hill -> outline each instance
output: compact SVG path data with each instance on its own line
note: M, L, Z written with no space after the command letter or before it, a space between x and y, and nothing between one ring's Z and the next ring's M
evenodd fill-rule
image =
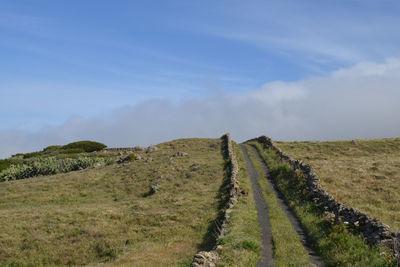
M224 161L221 152L221 139L185 139L161 144L147 154L145 150L135 152L136 160L66 173L1 183L0 190L0 215L3 227L0 233L0 265L82 265L115 260L116 265L133 263L138 266L147 265L153 266L172 265L191 261L192 257L199 249L208 247L208 229L218 214L218 192L224 176L223 167ZM105 152L108 156L116 159L130 155L132 151L126 152ZM150 195L151 185L160 185L156 194Z
M400 256L393 240L376 239L385 228L367 228L376 221L349 223L314 193L309 181L311 166L318 173L323 188L347 205L359 208L396 228L399 222L397 206L393 204L400 199L398 194L399 152L400 139L342 141L338 142L273 142L267 137L256 138L239 145L230 140L229 134L219 139L181 139L143 148L104 148L104 144L88 141L74 143L70 146L50 146L38 152L19 154L0 162L0 217L3 226L0 230L0 266L108 265L113 266L270 266L398 266Z

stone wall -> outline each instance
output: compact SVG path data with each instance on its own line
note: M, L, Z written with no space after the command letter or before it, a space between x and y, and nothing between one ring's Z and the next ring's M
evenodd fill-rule
M135 151L135 148L131 147L125 147L123 148L105 148L102 150L107 151L117 152L122 151Z
M393 250L398 263L400 258L400 233L392 230L386 225L378 220L367 215L356 209L347 206L338 201L323 188L320 183L320 180L312 169L310 165L298 160L294 160L274 145L271 139L265 136L262 136L249 141L257 141L265 146L265 148L274 150L285 161L296 170L300 170L305 175L309 192L312 198L335 215L335 220L338 224L341 221L345 221L353 225L357 226L370 244L376 244L388 247Z
M223 136L221 138L223 142L224 154L225 161L226 160L230 159L228 163L230 165L228 169L229 171L228 175L229 183L229 197L227 202L225 211L224 216L221 222L217 222L222 226L219 227L216 239L217 240L223 237L226 233L232 209L236 204L241 194L237 180L237 176L239 169L238 165L233 149L233 147L229 132ZM197 253L194 257L192 262L192 266L195 267L203 266L211 267L216 266L216 263L219 258L217 250L221 247L216 245L211 251L202 251Z

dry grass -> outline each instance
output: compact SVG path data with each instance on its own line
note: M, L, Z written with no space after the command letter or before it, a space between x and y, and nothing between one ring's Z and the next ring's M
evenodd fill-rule
M103 262L110 265L143 266L166 266L186 264L199 249L207 247L206 238L209 226L217 216L217 194L223 178L223 161L219 139L184 139L158 145L159 150L150 154L140 153L143 158L152 157L151 163L143 160L133 162L129 165L115 165L44 177L0 183L0 215L2 226L0 230L0 265L82 265ZM159 183L161 187L156 195L146 196L151 184ZM172 157L178 151L188 152L188 156L180 157Z
M380 219L395 230L400 232L400 138L394 138L390 139L320 142L276 142L277 146L294 158L302 160L310 164L314 169L320 178L323 186L340 201L350 206L355 207L362 211Z

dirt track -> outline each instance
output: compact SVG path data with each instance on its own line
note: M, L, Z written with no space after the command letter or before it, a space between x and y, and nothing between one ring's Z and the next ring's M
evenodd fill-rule
M261 236L262 242L261 257L257 265L258 267L265 266L275 266L273 259L273 250L271 230L267 209L267 206L262 194L261 189L258 183L258 174L249 158L246 146L244 145L240 145L243 152L247 167L248 173L251 179L253 193L256 206L258 214L258 222L261 229Z
M260 260L257 266L274 266L272 254L273 252L272 239L266 203L262 195L260 187L258 183L259 176L248 156L248 152L246 146L242 144L241 148L244 154L249 175L251 179L255 202L257 207L259 224L262 229L262 242L263 246ZM274 182L270 177L268 168L256 149L252 146L251 148L254 154L261 165L265 176L268 178L270 185L276 196L280 207L285 213L300 238L301 243L307 251L311 262L317 266L325 266L321 259L313 250L309 241L308 241L306 233L302 227L300 221L295 216L289 206L285 202L279 191L278 191Z

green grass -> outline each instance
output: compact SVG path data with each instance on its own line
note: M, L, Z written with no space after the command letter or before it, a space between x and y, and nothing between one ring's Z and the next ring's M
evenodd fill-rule
M277 198L272 188L272 186L267 179L263 171L260 162L255 157L253 150L247 145L250 158L260 177L259 184L262 190L262 193L267 204L267 208L269 219L271 226L271 231L274 248L273 254L274 260L277 266L312 266L307 253L301 242L297 233L292 226L284 211L280 207L278 203Z
M271 174L281 192L298 217L308 233L315 246L315 250L320 254L325 263L329 266L391 266L393 262L390 252L382 248L368 245L356 230L349 228L345 224L335 225L323 218L323 209L307 197L307 193L305 179L301 173L296 172L288 165L280 160L279 156L273 150L266 150L259 144L255 142L255 145L269 166Z
M140 152L141 160L133 161L130 165L119 164L36 178L0 183L0 215L2 226L0 230L0 266L83 265L95 265L101 262L107 265L124 266L178 266L189 263L195 253L201 249L207 239L208 230L213 223L218 213L218 195L223 179L223 168L224 162L221 152L221 139L185 139L161 144L157 152L150 153ZM145 197L151 185L157 183L162 185L156 194ZM187 152L189 156L181 157L172 156L179 151Z
M374 217L379 219L396 231L400 231L400 138L393 138L389 139L322 142L276 142L276 145L293 158L301 160L311 165L319 177L324 188L337 199L346 205L354 207Z
M219 252L221 258L218 262L218 266L241 266L245 267L250 266L255 266L260 258L261 238L260 228L258 224L258 217L256 207L254 202L250 179L247 172L246 165L242 152L238 145L234 144L234 150L239 166L238 180L241 190L245 190L249 195L242 195L231 213L231 219L228 227L228 231L223 239L218 240L219 244L222 244L222 248Z

